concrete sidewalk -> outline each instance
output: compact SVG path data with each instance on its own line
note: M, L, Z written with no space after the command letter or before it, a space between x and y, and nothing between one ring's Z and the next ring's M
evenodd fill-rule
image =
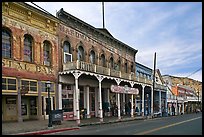
M105 117L103 122L100 122L99 118L97 118L81 119L81 124L79 125L78 126L75 120L71 121L62 121L61 125L53 125L51 129L48 129L48 120L37 120L20 122L3 122L2 125L2 135L37 135L50 133L68 130L76 130L83 126L93 125L104 124L120 122L134 120L144 119L147 117L143 117L139 116L131 118L131 117L126 116L119 120L118 117Z

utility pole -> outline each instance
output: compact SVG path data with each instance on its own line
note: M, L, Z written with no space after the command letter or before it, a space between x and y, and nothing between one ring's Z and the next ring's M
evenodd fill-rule
M151 101L153 101L153 95L155 87L155 77L156 63L156 53L155 51L154 58L154 64L153 77L153 90L151 96ZM153 108L151 108L152 112L151 111L153 117ZM153 107L152 104L151 107Z
M105 24L104 17L104 2L102 2L102 10L103 14L102 12L103 16L103 30L105 28Z

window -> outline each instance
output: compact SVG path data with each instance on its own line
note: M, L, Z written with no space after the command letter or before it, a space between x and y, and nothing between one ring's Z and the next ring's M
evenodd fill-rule
M128 73L128 67L126 62L125 65L125 73Z
M42 92L47 92L47 88L46 90L47 87L46 86L46 81L42 81L41 84L42 82ZM55 85L52 81L51 83L50 92L54 92L55 90Z
M131 63L131 72L133 72L133 65Z
M84 61L84 50L82 46L79 46L78 50L77 59L80 61Z
M5 58L11 58L11 33L5 29L2 29L2 57Z
M95 64L95 52L92 50L90 53L90 63Z
M37 81L21 80L21 89L26 88L29 90L27 91L37 92Z
M106 63L104 54L102 54L101 57L101 66L106 67Z
M70 44L67 40L66 42L65 40L63 49L64 51L64 63L71 62L72 62L72 56L70 48Z
M156 82L158 82L158 77L156 77Z
M24 37L24 61L32 62L33 60L33 51L32 53L33 49L33 38L29 35L26 34Z
M51 45L49 41L44 41L43 51L44 55L44 65L50 66L51 64Z
M117 65L116 70L120 71L121 67L121 61L119 60Z
M114 62L112 56L110 59L110 68L112 68L113 70L114 66Z
M2 90L17 90L16 85L16 79L14 78L2 78Z

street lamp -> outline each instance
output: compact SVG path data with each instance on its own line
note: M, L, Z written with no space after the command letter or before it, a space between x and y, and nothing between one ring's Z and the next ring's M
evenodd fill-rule
M51 105L50 92L51 82L49 81L46 82L46 87L48 94L48 106L49 120L48 127L52 127L52 123L51 110Z

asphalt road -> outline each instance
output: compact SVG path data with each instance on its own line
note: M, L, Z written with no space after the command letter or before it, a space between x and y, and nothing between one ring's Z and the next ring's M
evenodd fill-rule
M197 113L199 114L188 114L177 116L166 117L160 118L151 119L143 120L138 120L126 122L122 122L110 124L94 125L82 127L78 130L74 130L61 132L52 133L52 135L202 135L202 113Z

